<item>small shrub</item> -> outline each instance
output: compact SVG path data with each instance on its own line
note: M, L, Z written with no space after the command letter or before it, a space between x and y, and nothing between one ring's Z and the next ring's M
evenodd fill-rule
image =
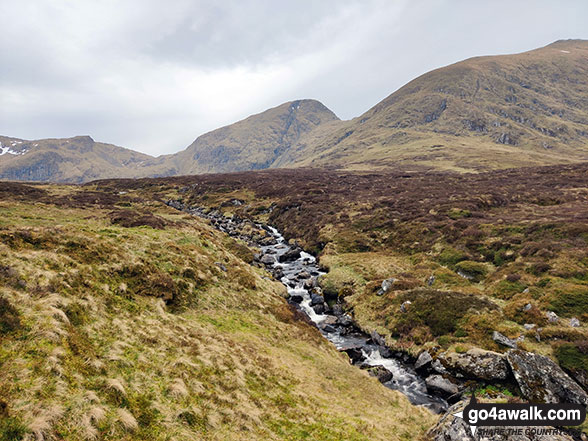
M551 309L558 314L566 316L575 315L581 316L588 315L588 287L580 287L573 290L570 290L564 293L554 293L551 302Z
M20 329L21 325L18 312L10 302L5 297L0 297L0 335L9 334L16 331Z
M536 276L539 276L545 273L551 269L550 265L544 262L539 262L531 265L527 270L530 273Z
M497 306L490 302L474 295L457 292L447 292L431 290L415 290L403 294L397 298L399 303L409 300L413 302L407 312L402 314L397 322L396 333L408 333L414 328L421 326L428 326L435 337L451 333L455 330L459 321L471 310L479 311L487 309L497 309Z
M452 267L461 261L467 259L467 255L460 251L450 248L446 248L438 255L437 259L440 264Z
M474 281L479 282L485 278L488 273L488 268L485 264L466 260L467 261L461 261L456 264L456 269L464 274L469 277Z
M588 368L588 340L572 343L564 343L557 346L554 351L556 357L560 365L564 368L570 370L581 370L586 371Z
M88 315L87 310L85 306L79 302L72 302L63 309L68 318L70 322L73 326L81 326L85 324L88 319Z
M511 298L515 295L522 292L526 287L526 285L518 281L512 282L507 279L501 281L496 285L494 295L498 298L507 300Z
M23 439L28 430L27 428L20 419L13 417L4 416L0 415L0 440L5 441L19 441Z
M518 274L509 274L506 276L506 280L511 283L518 282L521 278L522 277Z

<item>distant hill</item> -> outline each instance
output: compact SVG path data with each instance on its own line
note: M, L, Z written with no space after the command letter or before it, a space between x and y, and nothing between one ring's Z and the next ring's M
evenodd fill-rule
M143 163L153 157L114 145L95 142L90 136L80 136L64 139L46 139L31 141L0 136L0 179L9 180L65 182L85 182L99 178L114 177L128 177L135 176Z
M199 136L186 150L166 158L167 164L172 164L178 175L263 169L275 167L277 160L299 142L301 138L315 130L319 126L338 121L337 116L320 102L315 100L304 99L288 102L230 125Z
M94 142L90 137L28 141L0 136L0 179L66 182L83 182L100 178L181 175L306 166L364 170L393 168L413 170L422 169L470 172L535 165L561 164L588 161L588 40L561 40L542 48L514 55L476 57L428 72L407 84L360 116L349 121L342 121L319 101L306 99L289 102L200 136L186 150L156 158L112 145Z
M416 165L439 169L466 171L575 162L588 160L588 40L567 40L553 43L543 48L515 55L476 57L429 72L412 81L357 118L312 133L276 162L280 166L321 165L336 165L347 168L365 169Z

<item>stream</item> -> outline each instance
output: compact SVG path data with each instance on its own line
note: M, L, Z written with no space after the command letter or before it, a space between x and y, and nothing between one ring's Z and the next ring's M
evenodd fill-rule
M168 201L170 206L210 220L213 226L233 237L237 237L259 248L260 252L255 260L269 271L287 287L289 303L303 311L319 330L338 350L346 352L354 365L366 369L375 369L375 374L385 387L399 391L405 395L412 404L424 406L437 413L445 412L449 405L443 398L429 393L424 380L415 370L409 359L403 354L386 347L383 340L376 332L370 335L360 330L350 315L345 313L341 305L327 305L318 286L318 278L323 274L315 257L294 245L289 244L278 230L272 227L236 217L228 218L217 211L207 211L198 207L194 208L187 208L177 201ZM255 241L241 233L240 226L244 223L249 223L256 228L266 230L272 236L261 241Z

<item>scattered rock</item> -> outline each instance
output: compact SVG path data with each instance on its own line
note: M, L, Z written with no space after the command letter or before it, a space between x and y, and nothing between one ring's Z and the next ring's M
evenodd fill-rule
M527 303L529 304L523 305L525 306L521 309L526 312L527 311L528 311L532 308L532 304L531 303Z
M433 393L437 393L446 397L452 396L458 394L459 390L458 386L453 383L440 375L436 374L430 376L425 379L425 383L429 391Z
M431 275L427 280L426 282L429 287L433 285L435 281L435 276L433 275Z
M377 295L380 296L386 293L391 290L392 286L396 280L397 279L391 278L384 280L381 285L381 289L377 291Z
M559 317L558 316L555 312L551 311L549 311L545 313L549 323L555 323L559 321Z
M303 271L299 273L298 272L297 278L300 280L305 279L309 279L311 277L309 273L307 271Z
M215 266L216 265L222 270L220 271L226 272L227 270L226 266L220 262L215 262Z
M530 330L534 329L537 325L536 324L532 324L526 323L523 325L525 330Z
M321 325L333 325L337 323L337 317L332 316L328 316L320 323L319 327Z
M416 370L421 370L419 369L426 368L433 360L433 359L429 352L425 350L425 351L421 352L418 357L414 366Z
M516 341L513 340L496 331L493 331L492 338L495 342L501 345L515 349L517 349L517 345Z
M574 317L572 318L571 318L569 323L571 327L580 327L580 320Z
M525 398L531 401L545 403L555 403L564 402L584 405L588 405L588 396L584 390L573 380L554 362L548 357L520 350L512 350L507 353L506 357L516 380Z
M408 309L409 305L413 304L412 303L410 300L406 300L408 301L403 302L400 307L400 311L403 313L406 313Z

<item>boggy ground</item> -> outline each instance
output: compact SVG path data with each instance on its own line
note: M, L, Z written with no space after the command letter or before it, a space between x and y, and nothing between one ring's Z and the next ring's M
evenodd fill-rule
M330 271L321 281L326 296L342 299L353 311L356 321L368 331L377 330L392 346L404 348L415 355L424 349L462 353L473 347L503 352L508 349L492 340L494 330L518 341L518 348L550 356L586 387L588 354L588 164L527 168L468 175L413 173L347 173L325 170L277 170L161 179L154 181L113 181L96 183L96 188L144 192L147 185L161 197L175 196L190 204L219 208L228 214L256 217L278 227L285 235L318 254ZM391 289L380 297L377 292L383 279L395 278Z
M212 229L203 221L170 208L156 199L177 192L183 185L157 181L141 181L136 188L114 189L122 182L81 187L0 183L0 439L130 440L134 439L175 440L268 440L412 440L423 434L436 418L428 411L411 406L403 395L387 389L355 367L307 323L298 320L283 298L284 286L267 278L267 272L249 265L253 255L247 247Z

